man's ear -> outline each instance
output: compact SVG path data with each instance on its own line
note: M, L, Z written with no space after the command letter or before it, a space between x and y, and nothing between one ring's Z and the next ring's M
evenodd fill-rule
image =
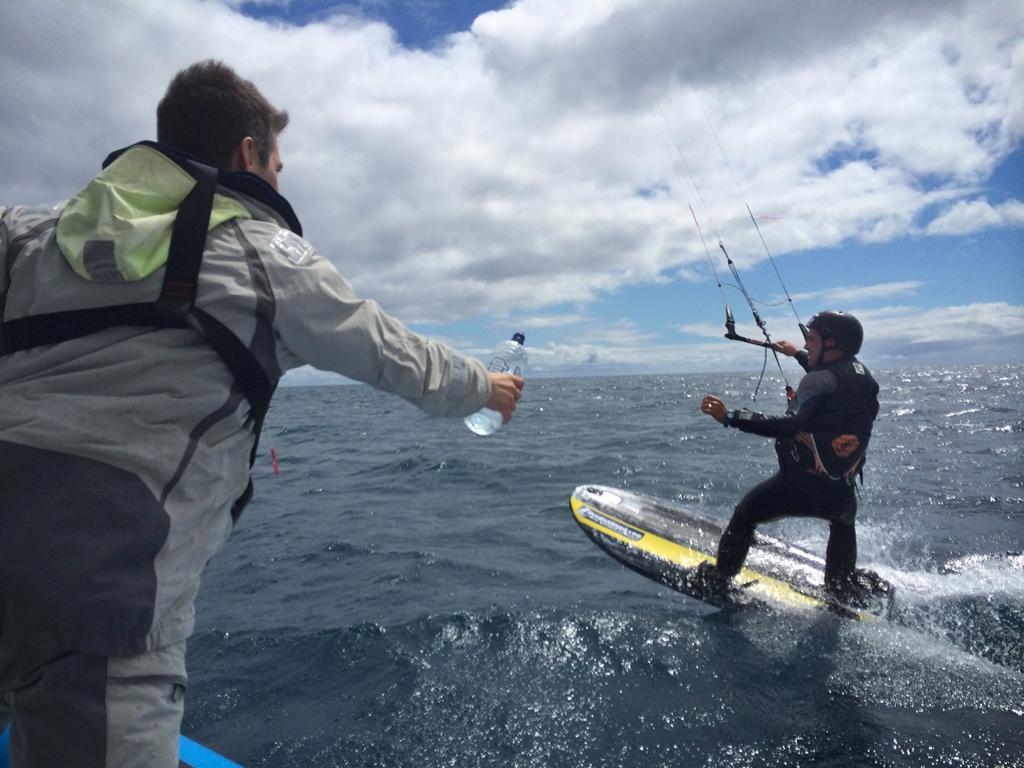
M834 338L830 337L823 338L823 349L832 349L836 347L836 342Z
M251 172L256 168L260 167L259 158L255 140L251 137L247 136L239 141L232 153L230 170L238 172Z

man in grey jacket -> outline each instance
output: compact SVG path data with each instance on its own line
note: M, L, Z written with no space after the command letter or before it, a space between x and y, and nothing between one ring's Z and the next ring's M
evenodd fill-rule
M60 209L0 208L0 647L0 731L9 720L13 768L52 766L176 767L185 678L185 640L194 627L194 601L203 567L224 541L251 493L249 469L266 409L282 372L309 363L403 397L431 414L461 418L486 405L510 419L524 383L518 376L488 373L483 365L406 328L371 301L359 299L333 266L302 238L299 221L276 187L282 165L277 139L288 120L250 83L219 62L206 61L179 72L158 107L158 143L142 142L109 156L100 175Z

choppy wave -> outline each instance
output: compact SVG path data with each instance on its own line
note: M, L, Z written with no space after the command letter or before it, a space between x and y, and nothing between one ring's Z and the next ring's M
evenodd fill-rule
M202 634L193 641L193 661L214 668L230 658L232 674L209 673L217 691L194 706L193 717L234 736L252 765L482 766L709 765L958 765L1012 765L1018 760L1021 676L897 625L865 627L827 616L758 614L706 616L670 611L494 612L432 615L396 627L373 624L301 634L284 629L272 633ZM984 713L984 718L964 718L964 712Z
M725 520L742 491L773 470L770 442L719 427L696 412L701 394L717 391L741 406L753 387L750 377L673 376L531 381L517 420L493 439L476 438L455 422L434 420L364 387L282 390L268 423L283 469L278 479L262 463L257 470L257 496L228 545L209 568L199 603L200 629L191 642L186 732L252 766L1019 766L1024 718L1024 573L1006 553L1024 548L1022 446L1020 425L1024 368L1004 367L881 372L883 410L872 443L858 520L860 559L898 587L894 621L861 625L813 612L715 611L636 576L608 559L579 533L568 514L568 492L581 483L619 485L688 503L707 516ZM823 552L827 526L803 519L774 523L771 533ZM765 410L782 409L781 400L762 397Z

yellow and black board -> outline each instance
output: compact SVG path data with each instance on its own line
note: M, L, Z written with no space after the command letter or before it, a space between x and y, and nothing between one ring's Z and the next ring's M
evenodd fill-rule
M892 587L875 576L878 594L867 608L854 608L836 603L823 590L824 559L792 545L758 532L742 570L733 582L734 587L724 594L709 593L694 577L694 569L704 561L714 561L723 526L695 514L681 505L626 490L597 485L584 485L576 488L569 499L573 517L590 539L613 558L641 574L673 589L717 606L754 603L800 608L825 609L857 620L873 620L888 613L893 597Z

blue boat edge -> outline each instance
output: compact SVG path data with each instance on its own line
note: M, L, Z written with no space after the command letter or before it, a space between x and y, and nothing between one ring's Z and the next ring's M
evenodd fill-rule
M242 768L241 765L221 755L181 734L179 741L179 761L185 765L194 768ZM0 768L4 768L1 764Z
M218 754L183 735L181 735L179 743L179 759L183 765L192 768L243 768L240 765ZM0 768L9 768L8 750L9 734L9 727L0 734Z

